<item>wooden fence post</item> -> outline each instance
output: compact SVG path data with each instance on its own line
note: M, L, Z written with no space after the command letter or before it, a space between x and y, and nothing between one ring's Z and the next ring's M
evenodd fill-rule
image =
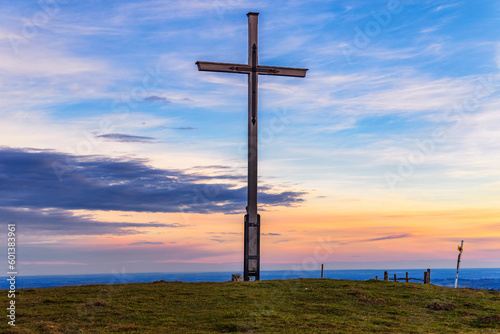
M384 273L384 281L388 281L388 273L386 270Z
M409 281L408 271L407 273L406 271L406 283L410 282Z
M324 268L324 264L322 264L321 267L321 279L323 279L324 275L323 276Z
M431 270L429 269L427 269L427 283L430 284L431 282Z
M427 284L427 277L428 273L426 270L424 273L424 284Z
M394 274L394 281L397 282L397 276L398 275Z
M378 280L378 276L375 276L375 280Z

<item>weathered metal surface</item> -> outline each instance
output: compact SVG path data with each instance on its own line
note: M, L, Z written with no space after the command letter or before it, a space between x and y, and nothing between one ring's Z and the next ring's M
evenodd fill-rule
M252 73L252 67L248 65L242 64L223 63L209 62L205 62L199 61L195 63L197 64L199 71L224 72L229 73L240 73L247 74ZM279 76L302 77L306 76L307 69L281 67L265 66L260 65L255 68L255 71L260 75L274 75Z
M248 74L248 198L247 213L244 220L244 280L249 280L250 276L254 276L256 280L260 280L260 216L257 212L257 195L258 191L257 187L258 175L258 75L271 75L297 77L305 77L308 69L266 66L262 66L258 65L258 13L252 12L248 12L248 64L239 64L208 62L200 61L196 62L199 71L205 71Z

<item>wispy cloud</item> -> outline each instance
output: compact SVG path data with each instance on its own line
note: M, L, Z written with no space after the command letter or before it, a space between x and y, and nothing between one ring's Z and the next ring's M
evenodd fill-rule
M206 234L215 234L220 235L218 234L223 235L240 235L243 233L231 232L206 232Z
M158 223L149 223L143 224L139 223L117 222L105 222L96 220L88 215L77 215L68 210L56 209L40 209L12 208L0 207L0 223L4 224L11 223L16 223L20 225L26 235L49 236L74 235L131 235L145 233L140 230L147 228L165 228L172 227L168 224Z
M396 239L407 238L413 236L410 234L402 234L398 235L390 235L382 237L375 238L362 240L362 242L370 242L379 241Z
M184 131L197 130L197 128L193 127L172 127L169 129Z
M114 133L110 134L98 135L97 138L102 138L109 141L122 142L129 142L148 143L152 143L155 139L156 138L142 136L138 136L123 134L117 133Z
M130 246L137 246L158 245L162 245L165 243L163 242L156 242L142 241L138 241L140 242L135 242L127 244Z
M169 100L165 97L164 97L153 95L147 97L146 98L145 96L144 101L153 102L160 102L165 104L169 104L172 102Z
M59 261L83 263L87 265L104 264L103 268L103 272L109 272L110 268L117 268L130 267L132 262L145 263L143 262L156 263L156 268L158 268L158 263L173 261L191 261L197 259L202 259L219 255L230 253L232 250L218 250L208 249L201 245L157 245L154 247L124 247L118 248L105 245L96 245L92 248L85 245L52 244L48 245L23 245L24 261L32 262L36 262ZM168 268L166 265L161 268Z
M457 2L455 3L448 4L444 5L441 5L437 7L433 10L438 11L439 11L450 8L455 7L460 4L461 4L461 2Z

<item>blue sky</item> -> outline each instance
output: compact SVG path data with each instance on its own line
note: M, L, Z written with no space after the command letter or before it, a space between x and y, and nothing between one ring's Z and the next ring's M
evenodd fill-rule
M260 76L259 104L261 211L269 249L263 259L265 264L298 262L314 253L318 237L328 235L338 249L326 262L351 264L377 261L426 260L452 267L456 253L451 245L468 235L472 241L469 266L499 266L500 139L499 134L500 4L496 2L438 1L272 1L217 0L212 1L6 1L0 14L0 114L0 180L2 223L16 221L27 229L19 246L26 273L106 272L110 265L129 271L156 271L160 262L164 271L221 263L239 263L242 256L242 216L245 205L247 84L245 75L199 72L194 64L197 60L238 63L247 62L247 11L259 12L259 64L309 68L306 79ZM158 255L148 263L126 262L132 248L137 254L170 254L166 259ZM95 260L93 252L77 258L73 255L88 247L101 252L108 262ZM394 252L403 242L415 249L399 259ZM430 243L436 245L425 254L417 250ZM355 242L363 252L345 246Z

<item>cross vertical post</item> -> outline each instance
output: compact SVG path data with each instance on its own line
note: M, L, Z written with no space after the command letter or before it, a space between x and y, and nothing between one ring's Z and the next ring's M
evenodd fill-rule
M258 179L258 75L274 75L279 76L302 77L306 76L307 69L267 66L260 66L258 63L258 17L259 13L251 12L247 14L249 30L248 33L248 64L240 64L205 62L200 61L196 62L199 71L206 71L236 73L248 74L248 184L247 189L248 193L247 212L244 219L244 280L248 281L252 275L256 280L260 280L260 216L257 209Z
M249 36L248 39L249 44L248 49L248 62L252 70L248 77L248 182L248 211L245 217L245 221L244 242L247 246L247 250L244 254L244 279L249 281L250 275L255 276L255 280L260 280L260 216L257 212L257 194L258 172L258 75L256 70L258 63L258 13L248 13Z

